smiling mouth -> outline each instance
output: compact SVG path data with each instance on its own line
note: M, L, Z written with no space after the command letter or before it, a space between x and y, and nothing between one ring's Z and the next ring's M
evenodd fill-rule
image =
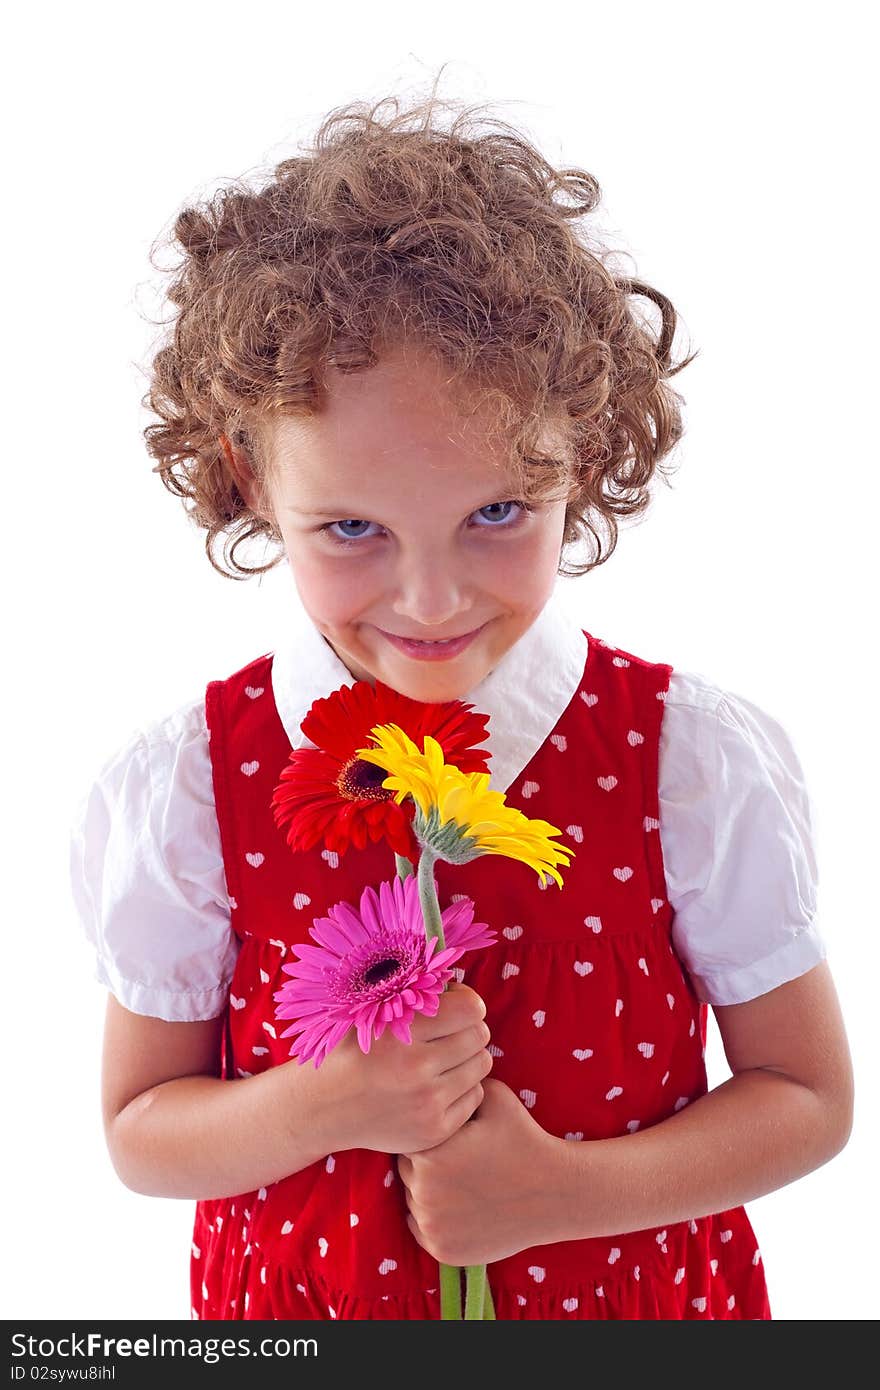
M409 655L421 654L425 657L435 656L439 657L448 653L451 656L456 655L467 647L471 642L489 623L484 623L479 627L458 636L441 639L425 639L406 637L381 629L377 629L393 646Z
M465 633L441 639L422 639L399 634L387 633L385 635L393 637L401 641L417 643L421 645L444 645L461 640L466 637L471 636L478 629L475 629Z

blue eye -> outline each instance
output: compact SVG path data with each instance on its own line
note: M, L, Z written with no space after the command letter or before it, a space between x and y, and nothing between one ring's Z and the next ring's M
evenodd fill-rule
M474 516L482 516L487 520L493 523L507 521L511 515L509 511L505 512L503 516L498 515L498 509L504 509L518 507L521 512L532 510L525 503L511 501L504 501L487 505L476 512ZM487 517L486 513L496 512L494 516Z
M471 515L482 516L485 525L478 525L476 529L510 530L514 528L517 519L535 510L529 504L519 501L504 501L486 505ZM343 546L352 545L361 540L374 538L365 530L360 530L354 534L350 531L340 533L333 528L367 528L376 524L362 519L348 518L325 524L318 529L337 544ZM519 509L512 513L511 508Z
M360 532L356 534L346 533L340 535L330 530L330 528L335 526L344 527L363 527L371 525L372 523L359 519L354 519L351 518L330 523L326 526L321 528L329 533L334 540L341 541L351 541L361 539L364 533Z

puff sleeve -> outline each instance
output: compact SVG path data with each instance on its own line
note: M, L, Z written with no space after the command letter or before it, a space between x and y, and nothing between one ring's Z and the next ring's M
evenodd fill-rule
M224 1010L240 944L232 927L214 800L203 697L135 735L107 761L77 808L70 836L70 868L72 895L82 929L94 952L94 975L128 1010L178 1023L212 1019Z
M674 910L673 943L690 976L697 997L708 1004L729 1005L749 1000L803 974L827 957L817 921L818 872L811 803L799 758L786 731L771 715L747 699L715 687L694 673L678 673L670 682L661 737L659 796L662 840L670 902Z

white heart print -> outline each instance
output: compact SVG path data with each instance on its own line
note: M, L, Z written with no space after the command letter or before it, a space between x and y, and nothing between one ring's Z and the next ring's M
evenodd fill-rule
M691 1300L691 1306L695 1308L696 1310L701 1312L705 1311L707 1305L707 1301L705 1297L698 1297Z
M240 769L243 774L249 777L255 774L260 765L258 760L254 760L252 761L241 764Z
M620 667L628 667L631 663L626 659L616 655L612 660L614 665Z
M503 935L510 940L515 940L522 936L523 932L522 926L517 925L515 926L507 927L503 929Z
M601 918L597 916L589 916L584 918L584 924L595 934L599 934L602 930L602 925Z
M580 697L588 707L593 707L598 701L598 696L593 693L588 693L581 691L580 693Z
M576 1310L579 1305L579 1300L575 1297L571 1298L565 1298L562 1305L565 1311L572 1312Z
M619 1017L619 1016L623 1009L623 1000L618 998L615 1005L615 1017Z
M528 1273L533 1278L536 1283L542 1283L546 1275L546 1270L542 1267L532 1265L528 1267Z
M359 1223L359 1216L354 1213L350 1213L350 1227L353 1228Z
M631 747L644 743L644 735L632 729L628 731L627 740Z
M578 1049L574 1049L572 1055L579 1061L585 1060L593 1056L593 1049Z
M613 870L614 875L619 881L624 882L628 881L633 875L633 869L628 866L617 868L616 866Z
M273 1038L277 1038L276 1030L273 1024L263 1020L262 1025L263 1029Z
M252 1050L253 1055L260 1056L268 1055L270 1050L266 1047L253 1045Z
M330 1174L334 1172L336 1164L335 1156L331 1154L326 1157L325 1169L327 1173Z
M237 997L233 994L230 994L230 1003L234 1009L239 1010L245 1007L246 999Z
M639 1042L637 1045L637 1050L647 1059L651 1058L654 1054L655 1046L653 1043L645 1042Z
M608 775L610 776L597 778L597 783L603 790L610 791L617 785L617 778L612 775Z
M264 861L265 856L261 852L252 853L248 852L245 856L247 863L255 868L260 867Z
M319 1237L317 1242L320 1254L322 1258L326 1257L328 1249L328 1241L323 1237Z
M531 780L524 782L522 789L522 796L527 799L537 793L540 789L540 784Z
M546 1015L544 1010L537 1010L532 1015L533 1021L537 1029L544 1026Z
M322 859L328 864L331 869L336 869L339 864L339 856L337 852L332 850L324 849L321 853Z
M294 1228L294 1223L287 1219L283 1224L281 1230L281 1235L288 1235Z
M638 961L638 966L647 977L649 974L648 966L644 957L640 957Z
M643 825L646 832L653 830L659 830L660 826L660 821L655 818L646 816L643 821Z
M391 1258L384 1258L378 1266L378 1272L383 1275L386 1275L397 1268L397 1261Z
M261 980L264 984L269 982L271 977L266 971L260 968L260 974Z
M297 892L294 896L293 902L294 906L297 910L301 910L312 902L309 895L303 892Z
M574 961L574 969L580 976L585 976L592 972L594 967L591 962L585 961Z
M264 692L264 688L260 687L256 688L251 686L245 686L245 692L248 697L253 700L259 698Z
M613 1265L621 1257L621 1250L617 1247L612 1247L609 1253L608 1259L608 1263Z
M566 827L566 832L575 842L579 844L583 842L583 829L581 825L572 824Z
M507 979L519 974L519 966L512 963L506 963L502 969L502 979Z
M606 1100L611 1101L623 1093L623 1088L616 1086L612 1086L606 1094Z
M655 915L664 904L665 900L652 898L651 903L652 910Z
M567 740L564 735L552 734L550 737L550 742L561 752L565 752L567 748Z
M536 1102L536 1093L530 1089L519 1090L519 1095L528 1109L533 1108Z

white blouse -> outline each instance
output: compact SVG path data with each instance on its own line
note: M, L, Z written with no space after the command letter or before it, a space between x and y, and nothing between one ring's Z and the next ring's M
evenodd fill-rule
M717 687L699 673L673 670L665 703L659 750L659 820L669 902L674 910L673 943L700 1000L717 1006L744 1002L803 974L827 956L816 922L817 870L809 795L794 747L781 725L751 701ZM133 735L105 763L79 805L70 840L72 894L82 928L94 951L94 975L128 1010L170 1021L203 1021L223 1012L240 945L231 921L214 799L203 694ZM559 602L558 589L538 619L480 686L464 698L489 717L490 786L505 791L551 731L582 679L587 645L580 627ZM354 679L308 618L300 612L272 655L272 694L292 747L310 746L298 727L311 702Z

